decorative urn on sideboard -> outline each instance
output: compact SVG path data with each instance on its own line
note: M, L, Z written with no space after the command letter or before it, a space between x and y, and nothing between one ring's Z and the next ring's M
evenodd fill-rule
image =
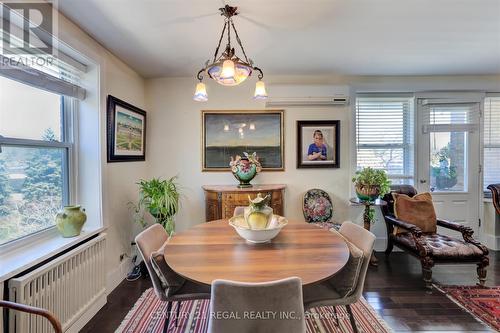
M229 164L234 177L241 183L237 186L241 188L252 187L250 181L260 172L262 168L257 156L255 152L250 155L245 151L243 157L238 155L234 158L232 156Z
M55 219L57 228L63 237L74 237L79 235L85 222L86 222L87 216L85 212L85 209L81 209L81 205L76 205L72 206L65 206L62 210L58 212Z

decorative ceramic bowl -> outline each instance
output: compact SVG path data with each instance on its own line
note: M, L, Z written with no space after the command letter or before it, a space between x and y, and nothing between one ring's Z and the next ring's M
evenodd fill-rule
M277 236L283 227L288 223L287 219L281 216L277 215L273 215L272 219L269 225L266 229L256 229L254 230L250 228L245 220L243 215L238 215L229 219L229 223L236 231L240 236L250 243L265 243L270 242L273 238Z
M356 184L355 187L356 194L360 201L375 201L380 195L380 186L372 185L362 185Z

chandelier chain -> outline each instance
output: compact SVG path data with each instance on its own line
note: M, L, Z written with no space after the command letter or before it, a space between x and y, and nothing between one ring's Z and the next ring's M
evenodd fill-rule
M229 23L225 22L221 35L219 40L218 45L215 51L214 56L213 62L215 62L216 61L219 50L221 43L222 40L227 26L229 25L227 24Z
M227 20L228 28L228 42L227 46L230 50L231 46L231 29L229 23L232 22L230 18Z
M245 58L245 61L249 64L250 64L249 60L247 56L241 41L239 37L238 33L232 20L231 18L230 21L230 22L233 28L235 33L236 39L240 47Z

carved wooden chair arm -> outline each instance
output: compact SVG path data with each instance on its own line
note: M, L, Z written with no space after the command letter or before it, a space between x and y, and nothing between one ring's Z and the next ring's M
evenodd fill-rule
M497 213L498 214L500 214L500 184L491 184L487 187L492 193L492 200Z
M417 226L398 219L392 216L385 216L386 221L394 226L400 227L406 229L411 234L414 241L417 249L421 257L428 257L432 252L430 248L422 236L422 230Z
M418 227L417 226L398 219L392 216L385 216L386 221L393 225L394 226L400 227L405 229L413 235L417 237L421 237L422 233L422 230Z
M26 305L12 302L8 301L0 300L0 307L4 307L10 309L16 310L45 317L50 322L56 333L62 333L62 327L58 319L54 315L53 313L47 310L40 308Z
M456 222L449 221L447 220L437 219L437 225L442 227L460 232L462 235L470 237L473 235L474 231L469 227L460 224Z
M473 244L482 250L485 255L488 254L488 249L482 244L472 237L472 236L474 232L471 228L460 224L456 222L449 221L440 219L437 219L437 225L443 227L460 232L465 242Z

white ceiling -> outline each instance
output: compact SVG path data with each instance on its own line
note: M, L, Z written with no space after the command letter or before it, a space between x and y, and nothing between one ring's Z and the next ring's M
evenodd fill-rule
M234 21L248 56L267 74L284 74L403 75L495 74L500 72L500 0L272 0L227 1L231 5L238 6L240 13ZM223 2L219 0L59 0L59 8L63 13L116 55L145 77L178 76L193 76L213 54L223 25L223 18L217 13Z

